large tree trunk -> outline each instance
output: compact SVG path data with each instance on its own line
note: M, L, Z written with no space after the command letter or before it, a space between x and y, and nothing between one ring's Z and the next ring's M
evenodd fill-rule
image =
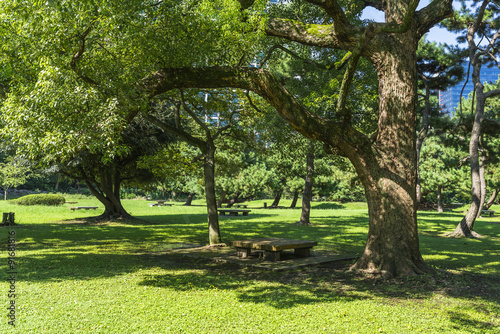
M379 77L379 127L374 149L362 152L361 156L347 151L346 154L353 163L364 185L369 211L369 228L366 246L360 257L352 268L380 272L386 277L394 275L411 275L425 272L429 270L423 259L419 250L419 241L417 229L416 194L416 140L415 136L416 122L416 55L417 41L411 31L400 35L382 48L386 49L372 58Z
M296 190L294 192L293 198L291 203L290 208L295 208L298 200L299 192L300 191Z
M306 156L306 171L305 184L303 193L301 217L298 223L301 225L311 225L310 220L310 216L312 196L312 192L314 180L314 158L315 160L314 151L314 146L312 142L309 145L308 152Z
M121 202L120 195L120 190L121 182L120 173L113 167L99 167L99 181L92 181L86 178L84 181L87 187L92 193L104 206L105 210L98 218L105 220L124 218L128 219L133 218L124 208Z
M204 154L204 168L205 190L207 206L208 221L209 237L209 242L212 246L212 244L220 244L222 241L219 228L219 223L217 211L217 204L215 192L215 147L213 144L207 143L206 148Z

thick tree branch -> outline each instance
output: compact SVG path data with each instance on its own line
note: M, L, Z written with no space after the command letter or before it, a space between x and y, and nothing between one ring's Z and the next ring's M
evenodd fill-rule
M372 7L378 10L383 11L384 9L383 5L383 1L381 0L373 0L369 1L364 1L365 5L365 9L367 7Z
M417 32L419 38L429 31L429 29L453 14L453 9L452 4L453 0L440 0L438 1L431 1L429 5L416 12L414 19L417 24Z
M157 126L164 131L175 135L182 139L190 144L199 148L203 151L205 146L205 142L198 138L192 136L188 133L183 130L167 124L163 122L156 117L152 115L147 112L143 112L144 117L149 121Z
M306 45L321 47L349 50L353 48L357 40L357 34L361 34L363 30L361 28L353 27L349 34L339 34L334 25L308 24L293 20L274 18L276 19L270 19L268 25L265 30L266 34L270 36L279 37Z
M150 94L150 98L176 88L215 88L230 87L250 90L267 100L278 112L281 116L291 124L293 128L312 139L323 141L340 148L343 154L351 154L353 150L367 145L371 145L369 139L363 134L351 127L343 123L330 121L308 112L267 70L252 68L213 67L197 69L189 68L172 69L166 68L150 75L141 82L142 89Z
M322 8L328 15L332 17L333 21L333 25L335 30L339 36L346 36L350 34L349 31L352 31L353 27L349 22L342 8L339 4L337 0L305 0L308 2L316 5Z

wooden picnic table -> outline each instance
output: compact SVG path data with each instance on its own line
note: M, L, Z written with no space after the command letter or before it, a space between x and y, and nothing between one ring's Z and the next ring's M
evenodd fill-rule
M494 217L494 215L496 212L492 210L482 210L482 213L489 214L490 217Z
M293 249L296 256L302 257L306 257L310 256L310 251L312 247L317 245L317 241L298 240L275 238L263 238L259 239L231 241L230 240L229 245L236 248L239 256L246 258L250 256L252 250L264 250L264 260L279 261L281 258L281 252L284 250Z
M243 216L248 216L248 213L252 210L248 210L230 209L218 209L219 213L219 215L225 216L226 213L229 213L230 216L238 216L239 213L242 213Z
M156 203L150 204L150 207L157 206L172 206L172 204L168 203L166 203L166 200L157 200Z
M74 207L70 207L68 208L72 211L83 209L87 210L92 209L94 210L98 208L97 206L78 206Z

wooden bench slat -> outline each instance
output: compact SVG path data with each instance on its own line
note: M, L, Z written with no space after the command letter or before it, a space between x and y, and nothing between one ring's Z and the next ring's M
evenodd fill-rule
M279 251L287 249L310 248L317 245L317 241L296 240L276 238L270 238L266 239L257 239L234 241L229 241L230 246L241 248L248 248L262 250L275 251Z

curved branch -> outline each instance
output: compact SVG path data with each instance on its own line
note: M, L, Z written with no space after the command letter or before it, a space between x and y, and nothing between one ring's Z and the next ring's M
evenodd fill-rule
M172 134L177 136L190 144L199 148L203 151L206 144L203 140L192 136L183 130L167 124L147 112L143 111L143 116L149 121L164 131Z
M357 40L357 35L363 32L363 28L351 27L349 33L340 31L335 25L307 24L297 21L286 19L275 18L270 20L265 30L266 34L270 36L278 37L293 41L306 45L321 47L325 47L348 50L354 46Z
M418 37L422 37L426 33L435 25L453 14L453 9L452 4L453 0L441 0L437 1L431 1L429 5L418 11L415 14L414 20L417 24L417 31Z
M79 69L77 67L77 63L81 58L82 57L84 52L85 52L85 48L86 38L91 31L93 27L93 23L79 36L80 42L79 49L75 55L72 58L70 62L70 66L73 71L84 81L90 84L94 85L98 85L98 83L87 76L84 75L80 73Z
M331 16L334 21L333 25L338 34L345 35L350 33L348 32L354 28L349 22L345 14L345 13L340 5L337 0L307 0L305 1L316 5L323 9L330 16Z
M293 128L307 137L324 142L337 147L346 155L353 154L353 150L359 152L362 146L365 150L367 145L371 145L369 139L363 134L345 123L335 122L322 118L309 112L266 70L246 67L239 68L227 67L211 67L198 69L188 68L182 68L174 69L166 68L154 73L141 81L142 91L149 92L150 98L176 88L215 88L230 87L250 90L267 100L278 112L281 116L291 124Z

